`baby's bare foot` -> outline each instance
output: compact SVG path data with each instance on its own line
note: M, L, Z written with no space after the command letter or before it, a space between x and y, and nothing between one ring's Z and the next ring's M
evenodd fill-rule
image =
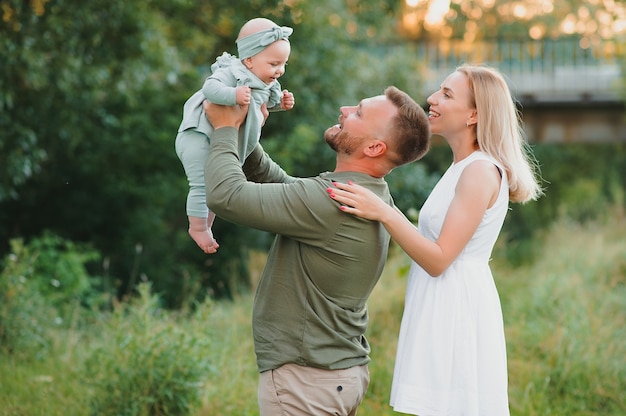
M201 231L197 231L190 229L188 231L191 238L195 241L199 248L203 251L208 254L212 254L216 252L219 246L217 242L213 237L212 233L210 229Z

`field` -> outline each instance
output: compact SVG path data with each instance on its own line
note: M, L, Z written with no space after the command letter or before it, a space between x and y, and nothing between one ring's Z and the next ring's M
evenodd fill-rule
M158 308L158 296L151 293L146 283L141 289L142 297L131 303L118 305L112 313L82 318L78 311L71 325L47 331L45 348L32 348L0 354L0 416L130 415L256 415L256 373L250 326L252 295L241 295L233 302L206 302L190 310L174 313ZM609 216L608 220L584 224L560 221L536 238L535 257L522 267L514 267L502 260L503 245L496 248L492 267L503 305L508 351L510 408L512 415L623 416L626 412L626 222L622 212ZM408 262L404 254L393 248L382 280L370 300L371 323L368 335L372 347L371 382L367 396L359 412L361 416L393 415L388 400ZM255 276L264 263L263 255L257 253L251 259Z

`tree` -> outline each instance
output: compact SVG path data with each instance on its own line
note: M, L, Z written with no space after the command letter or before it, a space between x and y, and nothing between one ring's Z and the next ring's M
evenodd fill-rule
M391 83L419 92L415 56L396 54L392 68L378 54L368 53L377 36L392 37L394 21L393 1L346 2L339 0L281 2L257 0L241 5L231 1L196 2L188 0L95 0L87 2L76 0L4 0L0 32L0 173L0 253L6 252L10 238L33 239L48 230L65 239L91 245L101 255L102 263L89 265L91 272L115 283L117 295L127 295L141 279L152 280L154 289L172 306L207 293L223 298L248 287L247 252L251 248L268 246L266 235L218 220L215 231L221 246L219 255L204 256L187 235L184 204L187 187L182 168L174 153L174 140L185 100L201 86L215 57L225 51L236 53L234 40L243 21L262 15L294 28L291 63L282 83L296 94L296 108L288 113L271 115L264 130L263 145L294 175L308 176L332 168L331 153L321 139L323 130L337 120L339 105L356 103L362 96L378 94Z
M130 289L126 287L141 275L160 281L159 290L167 287L166 282L174 277L175 253L160 241L168 234L175 234L167 224L172 221L174 199L180 197L180 173L173 150L173 138L179 118L179 110L172 104L183 101L184 92L175 94L176 79L172 77L182 60L171 46L160 26L165 21L152 2L145 0L132 2L100 0L91 1L59 0L24 2L16 0L5 4L5 13L1 28L3 73L0 127L3 137L1 142L3 174L0 183L1 215L0 242L16 236L33 237L48 229L68 239L92 243L103 255L109 268L93 265L100 273L109 274L120 283L120 294ZM168 267L161 267L169 259Z
M601 2L589 0L529 0L509 1L505 0L483 1L449 1L407 1L403 6L403 15L401 28L406 37L417 39L430 38L463 39L469 42L476 40L500 38L526 39L557 38L571 35L593 39L610 39L617 35L616 31L621 25L623 33L625 6L619 2Z

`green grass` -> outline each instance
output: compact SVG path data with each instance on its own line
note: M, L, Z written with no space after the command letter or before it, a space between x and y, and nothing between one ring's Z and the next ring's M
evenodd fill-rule
M499 244L494 255L493 272L501 295L507 339L509 371L509 390L511 413L515 416L587 415L621 416L626 413L626 221L622 212L611 215L610 221L581 225L564 221L557 223L536 240L537 255L530 264L515 268L505 262L504 247ZM88 381L125 373L132 364L127 363L115 368L115 357L126 358L124 349L116 350L124 334L146 341L133 348L145 348L157 335L182 333L204 346L200 351L201 359L211 364L198 388L200 400L192 404L191 416L226 415L255 415L257 378L250 323L252 295L242 295L233 302L207 302L183 317L173 313L152 313L147 299L126 311L128 319L138 319L136 325L111 324L111 318L103 316L89 327L51 330L51 340L45 352L36 357L5 353L0 354L0 416L37 415L90 415L90 403L94 396L104 394ZM402 313L408 258L394 247L383 278L370 299L371 324L368 334L372 347L371 384L358 415L373 416L395 415L388 403L398 330ZM199 359L196 351L181 340L172 340L172 348L180 351L178 355L165 355L176 362L191 366ZM87 364L103 346L112 351L96 374L90 374ZM262 254L252 258L255 274L265 261Z
M502 297L508 343L511 410L515 415L625 415L626 410L626 228L623 215L607 223L597 223L584 226L564 222L556 225L546 234L542 256L533 264L517 270L500 269Z

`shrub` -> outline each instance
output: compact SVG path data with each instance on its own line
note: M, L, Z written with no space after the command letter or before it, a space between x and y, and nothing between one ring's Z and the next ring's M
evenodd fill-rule
M158 307L158 296L150 294L150 284L143 283L138 286L139 297L127 304L116 307L102 332L107 335L86 361L84 378L93 386L93 396L91 400L92 415L104 416L179 415L189 414L190 410L200 401L200 390L203 380L213 368L205 357L210 346L209 339L201 332L185 329L186 321L178 322Z
M50 232L45 231L43 235L29 243L28 248L33 255L32 282L36 289L46 300L53 307L59 311L60 319L65 319L74 308L72 306L77 304L94 305L94 299L98 299L94 276L90 276L85 265L99 259L101 255L87 245L75 243L64 239Z
M10 241L11 251L5 258L0 276L0 347L8 352L34 353L39 356L47 347L48 342L46 333L52 328L64 326L70 316L82 305L88 304L93 305L97 295L85 266L88 262L99 258L98 253L85 246L75 244L51 233L46 233L26 244L20 238Z
M19 353L25 356L33 354L38 355L44 351L49 343L45 331L51 324L55 313L33 283L34 267L36 256L29 248L24 245L22 240L17 239L10 242L11 252L5 257L0 275L0 349L7 353Z

